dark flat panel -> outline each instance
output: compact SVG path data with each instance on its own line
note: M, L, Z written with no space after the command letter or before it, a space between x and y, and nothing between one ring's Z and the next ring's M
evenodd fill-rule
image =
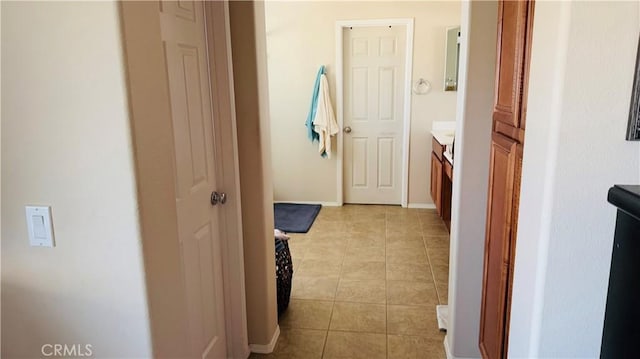
M615 186L609 190L609 202L619 207L618 208L607 299L601 350L601 358L611 359L624 358L640 358L640 299L640 219L637 215L640 210L640 186Z

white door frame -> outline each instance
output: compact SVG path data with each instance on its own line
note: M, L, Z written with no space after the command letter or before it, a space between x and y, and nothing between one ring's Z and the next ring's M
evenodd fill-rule
M226 192L229 196L224 210L220 211L219 223L221 234L221 241L226 338L227 342L227 358L247 358L250 353L248 341L242 223L239 174L239 166L233 73L231 46L229 5L227 0L223 2L204 2L207 49L212 101L213 124L216 149L218 156L229 156L224 160L219 160L219 165L216 171L218 185L221 191ZM220 105L216 108L216 100Z
M406 36L405 63L405 87L403 113L402 158L401 184L402 182L401 201L402 207L408 207L409 147L411 115L413 48L414 18L394 18L389 19L349 20L336 21L336 27L335 31L336 41L336 86L337 120L340 129L343 129L343 88L344 84L343 73L343 28L358 27L395 26L405 26ZM344 201L343 156L343 133L341 130L337 136L338 142L337 147L337 201L339 205L343 205Z
M131 124L131 138L134 148L138 211L144 261L147 318L153 355L165 357L179 357L189 346L188 338L182 335L175 335L175 330L184 330L185 324L177 310L181 310L183 301L179 296L162 297L167 284L178 283L176 272L177 225L174 166L172 155L174 141L171 114L168 80L161 36L159 6L150 2L124 2L119 3L121 29L126 41L122 42L127 85L128 114ZM223 288L225 316L225 331L227 342L227 358L247 358L249 353L246 314L244 278L244 256L243 251L236 125L231 55L228 2L204 2L207 53L209 70L209 82L217 90L211 92L213 102L220 101L221 105L211 110L219 115L213 117L215 151L220 148L224 159L216 162L216 183L221 191L230 193L225 208L218 209L223 272Z

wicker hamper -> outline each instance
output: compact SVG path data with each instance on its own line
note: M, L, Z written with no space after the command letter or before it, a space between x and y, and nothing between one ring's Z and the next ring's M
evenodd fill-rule
M278 315L280 315L287 309L290 299L293 271L293 266L290 252L288 244L286 240L281 240L276 238L275 241L276 276L277 282L277 299Z

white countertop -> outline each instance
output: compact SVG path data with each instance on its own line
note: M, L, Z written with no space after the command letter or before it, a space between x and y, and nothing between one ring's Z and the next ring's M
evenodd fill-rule
M444 152L443 155L449 163L453 165L453 159L451 155L452 154L448 152Z
M452 145L454 137L455 131L455 125L456 127L455 121L434 121L432 124L432 128L431 133L434 138L442 145Z
M448 130L432 130L431 133L434 138L442 145L451 145L453 144L454 136L454 131Z

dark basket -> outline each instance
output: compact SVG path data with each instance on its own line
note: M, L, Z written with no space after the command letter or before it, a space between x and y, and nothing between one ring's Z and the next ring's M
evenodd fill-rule
M290 252L288 244L286 240L281 240L276 238L275 241L276 276L277 282L277 299L278 315L281 315L287 308L289 304L292 284L293 266Z

